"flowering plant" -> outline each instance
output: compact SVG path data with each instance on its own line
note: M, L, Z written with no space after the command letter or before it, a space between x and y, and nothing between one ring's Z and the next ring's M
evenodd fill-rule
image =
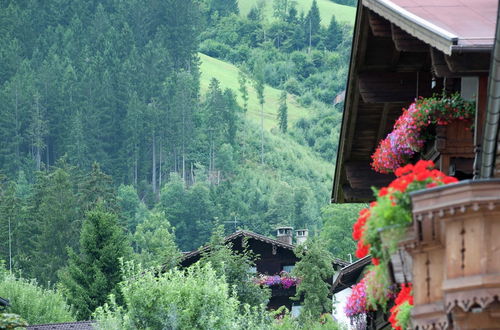
M260 275L254 279L254 283L263 286L274 286L281 285L283 288L288 289L293 286L297 286L300 282L300 278L294 277L288 273L283 271L278 275Z
M406 330L409 323L411 310L413 307L413 297L411 293L412 289L411 283L407 284L403 284L399 293L395 300L395 305L391 308L390 312L391 314L389 320L394 330Z
M347 317L352 318L357 316L361 314L365 314L368 310L366 291L366 287L365 278L364 278L353 287L350 295L347 300L346 304L344 307L344 312Z
M353 239L358 241L356 256L361 258L371 254L373 265L365 276L362 285L367 308L375 311L380 306L384 311L389 300L394 298L394 289L389 278L388 267L391 254L395 253L397 249L397 244L404 236L407 229L412 223L411 209L409 193L414 191L446 184L457 182L457 179L446 175L440 171L435 169L433 161L425 161L421 160L414 165L410 164L395 170L396 179L386 186L376 192L376 201L372 202L369 207L360 211L359 216L353 227ZM392 317L394 321L393 326L399 325L402 330L408 322L413 302L411 295L411 286L403 285L396 299L396 307L391 308ZM346 313L353 313L354 308L346 309ZM356 300L356 296L348 298ZM350 306L358 306L352 302Z
M424 131L430 124L446 125L455 120L461 120L470 121L475 112L475 106L474 102L466 101L462 99L458 93L448 96L434 96L430 98L419 98L406 109L403 109L402 115L397 119L392 131L379 145L372 157L372 166L375 171L383 173L393 172L397 168L405 164L415 153L420 152L424 145L425 141Z
M377 264L386 262L391 254L395 252L396 243L406 231L406 229L412 222L409 192L418 190L451 183L459 181L456 178L448 176L439 170L433 169L434 165L433 161L425 161L421 160L414 165L410 164L395 170L396 179L390 183L389 187L384 187L376 192L377 197L375 202L371 203L369 208L364 209L360 211L359 217L353 227L353 232L352 236L354 240L358 241L356 256L360 259L370 253L374 259L372 263ZM389 232L389 236L394 244L382 243L381 235L384 231Z

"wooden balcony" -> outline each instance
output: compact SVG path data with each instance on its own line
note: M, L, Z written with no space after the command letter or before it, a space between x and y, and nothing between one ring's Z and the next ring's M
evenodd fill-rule
M500 180L491 180L463 181L459 183L420 191L411 194L413 209L415 239L412 245L406 244L406 249L413 261L412 269L415 307L412 313L413 326L422 329L498 329L500 321Z

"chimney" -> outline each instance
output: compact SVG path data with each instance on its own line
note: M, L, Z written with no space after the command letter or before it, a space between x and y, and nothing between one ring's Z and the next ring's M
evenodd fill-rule
M300 229L295 231L296 245L298 245L302 244L307 240L308 236L308 230L306 229Z
M293 233L293 228L291 227L278 227L277 230L277 240L282 242L288 244L292 245Z

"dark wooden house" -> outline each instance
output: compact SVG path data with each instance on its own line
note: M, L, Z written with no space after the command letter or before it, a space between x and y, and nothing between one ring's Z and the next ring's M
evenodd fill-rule
M294 247L293 240L293 231L291 227L278 228L277 239L270 238L250 231L240 230L226 237L225 242L230 243L233 250L240 252L243 251L244 240L246 240L247 249L251 251L258 256L255 262L256 269L252 270L257 277L258 274L269 275L277 275L284 271L289 273L300 259L293 252ZM287 289L280 286L270 286L272 292L268 307L270 309L276 309L282 306L286 306L290 311L295 306L301 305L297 302L289 299L295 295L295 285ZM208 245L202 248L184 255L180 265L183 267L188 267L198 261L201 257L203 252L209 250ZM295 238L299 243L303 240L307 238L307 231L303 230L297 230ZM348 263L338 259L333 260L334 268L339 269Z
M434 161L440 170L461 180L459 183L422 190L411 194L413 222L402 248L405 252L405 263L411 266L408 275L413 283L415 307L412 311L411 321L413 329L500 329L500 174L500 32L497 0L445 0L359 0L339 149L332 194L332 202L357 202L373 200L371 186L381 187L389 184L394 176L374 172L370 166L370 158L378 144L390 131L402 108L407 106L418 96L428 97L434 92L459 92L464 99L474 100L476 105L473 131L467 133L458 123L436 128L423 151L411 160L425 159Z

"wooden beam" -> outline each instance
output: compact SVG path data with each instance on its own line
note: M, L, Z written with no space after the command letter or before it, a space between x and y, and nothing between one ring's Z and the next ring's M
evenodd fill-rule
M392 39L397 50L407 52L428 52L429 46L425 43L414 37L393 24L391 24L391 31Z
M376 141L376 145L378 145L379 141L384 138L384 134L386 130L387 124L387 118L390 108L390 107L389 103L385 103L384 106L381 117L378 130Z
M346 173L346 177L350 187L354 189L371 189L372 186L379 187L385 186L389 184L395 177L391 174L383 174L376 172L372 169L370 163L369 159L362 161L354 161L346 162L345 167Z
M410 102L419 96L427 96L431 94L431 75L427 72L377 72L364 72L359 74L359 88L360 94L364 102L369 103L402 102Z
M372 11L368 11L368 18L370 27L373 35L377 37L384 37L391 38L391 23L379 15L375 13Z
M489 70L491 56L490 53L470 53L454 54L451 56L446 55L440 51L434 48L430 48L431 59L433 71L437 77L458 78L465 76L487 74Z
M485 53L469 53L455 54L455 53L451 56L446 55L445 60L447 64L450 71L454 73L478 74L483 73L487 73L489 70L491 59L491 54L487 52Z

